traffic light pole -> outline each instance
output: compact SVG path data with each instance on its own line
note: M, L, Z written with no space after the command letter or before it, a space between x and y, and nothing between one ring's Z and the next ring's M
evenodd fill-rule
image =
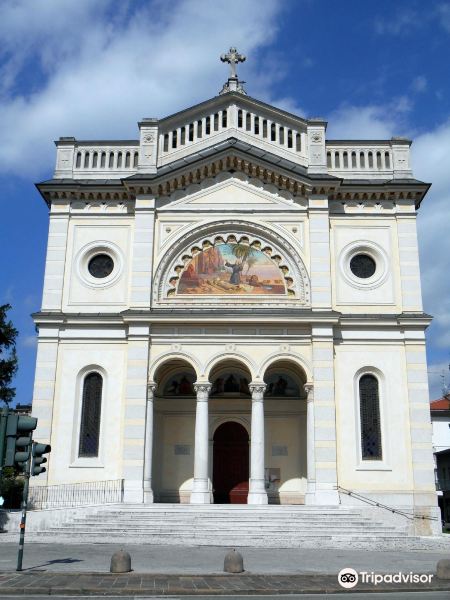
M3 474L3 466L6 447L6 433L8 412L8 408L2 408L0 411L0 480Z
M17 561L17 566L16 571L22 571L23 554L24 550L25 535L27 508L28 501L29 483L31 468L32 459L31 455L27 462L27 463L24 475L25 475L25 481L23 491L21 508L22 512L21 515L20 530L19 547Z

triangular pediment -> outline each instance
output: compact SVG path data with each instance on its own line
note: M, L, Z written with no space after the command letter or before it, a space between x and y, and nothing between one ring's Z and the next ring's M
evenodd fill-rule
M281 210L285 209L291 211L296 209L301 210L307 205L287 190L280 190L272 184L263 182L259 179L249 177L242 173L236 173L222 172L215 178L207 178L199 184L193 184L182 190L175 190L168 199L162 201L159 207L160 211L168 210L173 211L192 211L217 210L223 212L240 210L239 211L269 210L274 209Z

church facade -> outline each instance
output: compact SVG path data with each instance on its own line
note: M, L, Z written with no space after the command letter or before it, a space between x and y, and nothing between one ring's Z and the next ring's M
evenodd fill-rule
M233 68L240 55L232 52L223 58L233 66L230 78L219 96L163 119L142 119L137 140L89 141L59 138L54 177L37 185L51 212L42 309L34 315L39 333L33 413L39 420L36 437L53 445L47 473L35 483L49 485L124 479L124 502L145 503L157 502L339 505L355 502L348 491L416 515L436 516L436 506L424 332L431 318L423 313L415 216L429 185L414 179L409 163L410 141L399 137L388 140L327 140L325 120L301 118L247 96ZM434 525L428 520L422 532L430 533Z

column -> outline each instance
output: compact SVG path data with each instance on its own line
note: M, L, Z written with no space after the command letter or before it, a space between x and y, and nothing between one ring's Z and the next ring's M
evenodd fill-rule
M208 381L207 383L200 383L193 385L197 395L196 410L195 433L194 481L190 501L193 504L209 504L211 501L211 493L209 487L208 473L209 459L209 430L208 407L208 400L211 389L211 385Z
M153 442L153 417L154 413L153 400L156 387L156 383L148 383L147 388L146 417L145 433L144 468L144 503L149 504L153 503L154 499L152 487L152 464Z
M307 487L305 499L305 504L315 504L316 478L315 451L315 433L314 429L315 425L314 406L314 398L313 383L305 383L304 388L307 393L307 426L306 430L307 440Z
M249 487L248 504L267 504L268 500L267 493L265 489L264 452L265 452L264 435L264 406L263 401L266 385L262 383L248 385L252 395L251 432L250 463L250 478Z

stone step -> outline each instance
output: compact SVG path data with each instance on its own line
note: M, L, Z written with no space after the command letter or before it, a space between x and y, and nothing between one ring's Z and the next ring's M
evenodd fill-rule
M192 523L180 523L174 524L156 522L144 523L140 522L137 526L135 522L128 523L123 521L109 522L86 520L78 520L71 523L66 523L60 527L74 528L98 527L107 530L119 526L130 529L152 529L156 528L164 530L171 529L193 531ZM291 524L283 527L272 524L263 524L265 525L247 523L244 527L238 527L233 523L231 528L246 531L256 530L273 531L303 531L306 529L318 530L325 529L322 524L316 524L306 523L299 527L295 527ZM386 529L387 530L402 530L402 528L391 527L381 523L351 523L347 524L343 523L341 524L334 524L330 527L335 530L349 530L353 529L376 530ZM230 523L199 523L195 525L195 529L207 530L226 531L230 529Z

